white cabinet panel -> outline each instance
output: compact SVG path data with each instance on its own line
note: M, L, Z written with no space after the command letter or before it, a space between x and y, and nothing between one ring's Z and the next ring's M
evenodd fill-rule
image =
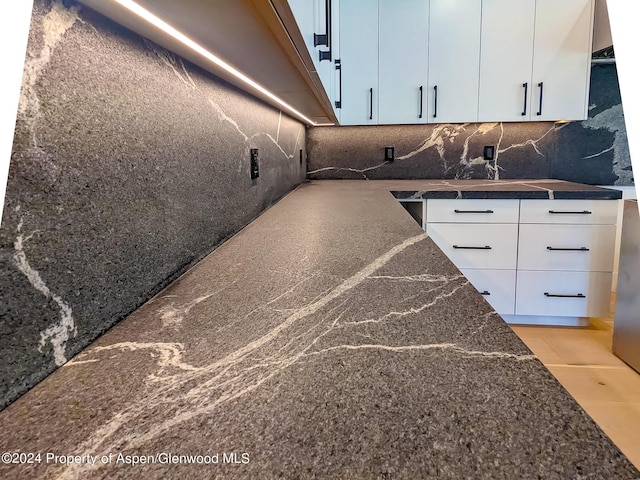
M484 199L480 200L472 199L429 199L427 202L427 222L470 223L517 223L519 216L519 200L513 199Z
M534 41L533 81L532 114L531 119L540 121L551 120L582 120L587 118L588 96L590 73L592 26L593 22L593 0L536 0L536 17Z
M379 124L426 123L428 107L427 82L428 28L429 0L379 0Z
M429 18L429 85L428 92L430 103L428 122L432 123L453 122L477 122L480 48L481 12L482 0L431 0Z
M498 313L505 314L514 314L515 308L516 270L491 270L461 269L461 271L475 288L480 292L489 303Z
M478 121L528 121L531 110L531 88L535 10L536 0L482 0L482 29L479 98L479 112Z
M598 271L611 272L613 268L615 245L616 225L559 225L537 224L521 224L519 235L518 260L518 269L529 270L588 271Z
M577 224L602 224L615 225L617 221L618 206L618 202L614 200L521 200L520 217L520 223Z
M340 44L341 74L341 99L340 122L344 125L355 125L378 124L378 1L340 0L340 28L339 32Z
M559 272L517 270L516 314L529 315L588 317L607 316L610 307L611 285L612 277L611 273L603 272Z
M459 268L496 269L516 269L516 261L518 224L469 224L427 223L427 233L439 247L451 260Z

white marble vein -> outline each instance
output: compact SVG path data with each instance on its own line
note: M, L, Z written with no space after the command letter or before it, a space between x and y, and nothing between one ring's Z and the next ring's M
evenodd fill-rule
M161 307L159 312L163 328L170 327L176 328L181 326L183 320L189 313L192 308L215 295L214 293L199 297L194 300L178 306L172 303Z
M619 177L614 183L617 185L633 185L633 173L629 168L631 164L626 128L621 104L617 104L582 122L582 126L593 130L602 129L612 132L614 135L613 145L609 148L597 153L583 157L583 159L594 158L607 152L613 150L613 173Z
M42 114L40 108L41 103L35 88L42 72L48 66L55 48L63 38L68 30L79 20L78 9L74 7L66 9L59 0L54 0L51 5L51 10L45 14L42 20L42 47L37 54L28 53L25 61L22 86L19 99L18 114L29 131L33 149L38 147L35 130L36 125Z
M58 295L52 292L48 286L41 277L40 273L31 266L24 250L24 243L32 237L33 233L25 238L21 232L23 225L23 219L21 219L18 225L16 238L14 244L14 252L13 256L14 264L18 269L28 280L33 287L47 298L52 300L57 306L60 312L60 320L48 327L40 333L39 349L40 353L48 341L51 344L56 365L61 366L67 361L66 354L66 343L69 339L71 335L76 336L77 330L71 307Z
M180 57L176 57L173 53L165 49L161 48L147 39L144 39L144 42L147 47L156 54L159 59L167 66L168 66L187 88L194 90L196 89L196 85L187 70L182 59Z

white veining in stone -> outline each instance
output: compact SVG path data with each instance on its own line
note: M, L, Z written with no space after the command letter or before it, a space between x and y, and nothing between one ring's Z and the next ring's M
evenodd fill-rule
M197 298L194 300L183 305L176 306L173 303L160 308L160 317L162 322L163 328L170 327L178 327L182 324L182 320L188 315L191 309L214 295L215 294L209 294Z
M630 169L631 165L629 148L628 144L626 128L621 104L617 104L582 122L583 127L596 130L601 129L608 130L614 134L613 145L609 148L595 154L584 157L582 159L594 158L607 152L613 150L614 154L613 163L613 173L619 177L614 183L616 185L633 185L633 173Z
M59 0L53 0L51 10L45 14L42 20L42 48L37 55L27 54L25 61L22 86L19 100L18 113L30 133L33 149L38 147L35 130L35 126L41 116L40 101L35 87L41 73L48 65L51 59L52 52L67 32L79 19L77 7L65 8Z
M39 352L45 346L47 342L50 342L53 349L54 359L56 365L61 366L67 361L66 354L66 343L69 339L70 335L77 336L77 330L71 307L58 295L54 294L46 284L38 271L31 266L24 250L24 243L32 237L33 233L25 238L21 232L23 225L23 219L21 219L18 226L16 239L14 243L14 252L13 256L14 264L18 269L28 280L33 287L56 304L60 311L60 320L50 326L40 333Z
M157 56L164 64L168 66L187 88L194 90L196 89L196 85L187 70L182 59L176 56L171 52L158 46L147 39L143 39L146 46L157 55Z

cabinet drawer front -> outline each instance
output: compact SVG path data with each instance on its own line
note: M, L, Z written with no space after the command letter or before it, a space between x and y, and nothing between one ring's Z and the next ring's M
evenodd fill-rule
M522 200L520 208L520 223L576 224L605 224L612 225L616 224L618 209L618 201L614 200Z
M516 270L491 270L461 269L461 271L475 288L481 293L488 302L498 313L505 314L514 314L515 310L515 300Z
M457 224L433 223L427 225L427 233L439 247L451 260L459 268L500 269L516 269L517 237L517 224Z
M515 314L526 315L564 316L594 317L603 316L609 314L612 274L605 272L558 272L532 271L518 270L517 275L516 307Z
M518 257L518 269L529 270L588 271L596 271L611 272L613 269L616 229L615 225L562 225L524 224L520 226Z
M427 222L464 223L517 223L519 214L519 200L509 199L500 200L484 199L479 200L473 199L427 199Z

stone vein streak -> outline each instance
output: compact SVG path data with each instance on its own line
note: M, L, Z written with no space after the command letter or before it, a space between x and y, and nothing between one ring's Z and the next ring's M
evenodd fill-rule
M23 220L21 219L18 226L18 234L14 243L14 251L13 259L16 266L25 276L33 287L48 298L52 300L58 307L60 311L60 321L50 326L40 333L39 349L42 353L42 349L46 344L48 340L51 344L53 349L55 363L59 366L63 365L67 361L66 354L66 344L71 334L75 337L77 334L77 330L73 316L71 307L59 296L53 293L43 280L38 271L33 268L29 263L24 248L24 242L30 239L31 236L24 238L21 232L23 224Z

